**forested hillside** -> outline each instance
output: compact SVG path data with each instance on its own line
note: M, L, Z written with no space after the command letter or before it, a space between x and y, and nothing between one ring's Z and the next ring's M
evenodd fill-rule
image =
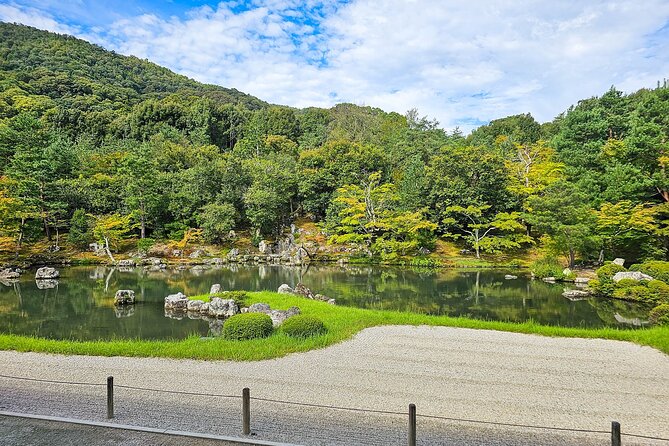
M458 239L469 245L474 254L517 251L540 244L549 255L564 255L571 261L595 261L619 255L634 259L667 258L669 182L665 169L669 161L669 85L625 95L613 88L599 97L583 100L549 123L539 124L528 114L497 119L466 137L456 131L450 135L412 109L404 115L344 103L329 109L272 106L235 90L201 84L137 58L121 56L82 41L18 25L0 24L0 210L2 249L14 253L25 243L67 232L69 241L83 248L94 239L114 244L127 237L182 240L196 236L209 243L227 243L230 230L248 230L255 241L278 235L296 219L307 217L319 223L332 243L349 245L359 253L388 261L400 256L426 255L439 238Z

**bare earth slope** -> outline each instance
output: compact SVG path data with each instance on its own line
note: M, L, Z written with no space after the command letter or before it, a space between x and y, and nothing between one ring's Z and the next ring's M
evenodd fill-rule
M435 327L388 326L366 329L350 341L321 350L261 362L197 361L144 358L70 357L32 353L0 352L0 374L50 380L101 383L111 374L120 385L211 394L240 395L242 387L249 387L253 397L406 413L409 403L416 403L418 414L498 422L603 431L609 430L612 419L621 422L623 432L669 438L669 357L651 348L616 341L556 338L490 331ZM303 407L252 400L252 429L257 438L301 444L406 444L406 416ZM231 435L241 432L240 399L172 394L116 388L116 422L128 424ZM105 387L48 384L0 377L0 410L105 420ZM546 444L609 444L609 435L562 432L418 418L418 444ZM626 437L624 444L656 444L649 440Z

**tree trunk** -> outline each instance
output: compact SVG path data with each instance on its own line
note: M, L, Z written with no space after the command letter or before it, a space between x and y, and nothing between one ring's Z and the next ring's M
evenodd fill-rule
M479 259L480 259L479 237L479 231L480 230L476 229L474 231L475 242L475 246L476 258Z
M105 245L105 250L107 254L110 258L113 263L115 263L115 260L110 250L109 245L109 239L106 237L104 237Z
M19 228L19 233L17 241L15 254L15 258L18 259L22 245L23 237L24 234L25 218L21 217L21 222Z
M573 248L570 248L569 251L569 267L570 269L574 268L575 262L575 252Z

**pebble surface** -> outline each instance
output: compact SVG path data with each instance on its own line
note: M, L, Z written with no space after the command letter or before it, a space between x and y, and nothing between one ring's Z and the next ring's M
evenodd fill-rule
M425 415L516 424L608 431L612 420L620 421L623 432L669 438L669 357L654 349L624 342L592 339L556 338L493 331L438 327L384 326L364 330L349 341L323 349L272 360L249 362L181 360L150 358L68 356L0 351L0 374L58 381L105 383L107 376L113 375L115 384L155 389L238 396L244 387L251 388L251 397L406 413L409 403L417 404L419 444L591 445L610 444L609 435L560 432L421 418ZM361 413L252 400L252 429L257 438L306 445L329 444L406 444L407 416ZM241 432L240 399L205 396L193 396L120 388L115 389L116 423L231 435ZM104 421L106 411L105 386L60 385L0 378L0 410ZM624 444L667 444L623 436Z

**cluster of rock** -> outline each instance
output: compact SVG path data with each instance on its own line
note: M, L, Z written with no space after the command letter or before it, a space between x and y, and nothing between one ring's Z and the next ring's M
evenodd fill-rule
M302 284L303 283L298 283L294 289L287 284L282 284L278 289L278 293L283 294L291 294L300 296L315 300L326 302L335 306L336 300L321 294L315 293L307 287Z
M216 296L211 296L209 302L195 299L192 300L182 293L178 293L167 296L164 301L165 316L174 319L180 320L186 317L190 319L201 319L209 322L210 332L215 336L220 335L223 324L223 320L240 313L264 313L269 315L275 327L279 326L289 317L300 314L299 308L293 306L287 310L272 310L268 304L262 303L254 304L247 308L240 308L237 302L232 299L226 299ZM213 284L210 290L210 295L221 292L221 284Z

